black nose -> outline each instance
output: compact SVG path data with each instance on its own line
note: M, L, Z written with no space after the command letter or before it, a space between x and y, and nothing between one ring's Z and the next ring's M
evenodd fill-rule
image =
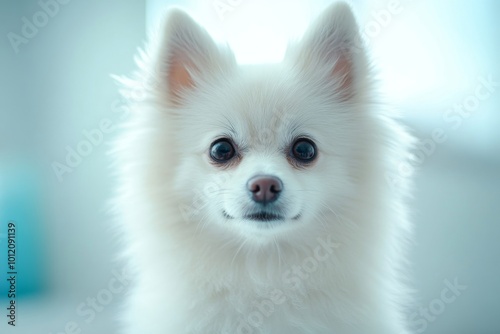
M265 204L270 203L276 200L282 190L283 185L280 179L276 177L272 176L258 176L251 178L248 182L247 187L251 194L253 200L258 203Z

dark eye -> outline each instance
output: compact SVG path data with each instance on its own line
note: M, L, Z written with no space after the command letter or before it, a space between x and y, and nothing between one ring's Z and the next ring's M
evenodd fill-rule
M295 160L301 163L309 163L313 161L316 157L316 146L311 140L307 139L297 139L293 145L291 150L291 154Z
M232 159L235 155L235 151L234 147L231 142L227 139L220 139L212 143L210 150L210 156L212 160L218 163L223 163L227 162Z

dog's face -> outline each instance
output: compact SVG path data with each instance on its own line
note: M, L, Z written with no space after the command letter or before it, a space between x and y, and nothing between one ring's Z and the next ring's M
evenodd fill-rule
M363 144L365 108L357 92L364 70L363 55L354 47L359 46L356 25L348 6L340 5L327 11L308 32L299 46L289 51L283 63L274 65L241 67L236 65L231 55L216 47L206 32L184 14L177 12L171 14L167 28L167 40L164 52L170 114L175 130L174 147L170 153L176 155L175 190L183 199L181 210L186 220L199 222L203 227L214 226L245 235L274 236L302 227L320 226L356 193L356 172Z

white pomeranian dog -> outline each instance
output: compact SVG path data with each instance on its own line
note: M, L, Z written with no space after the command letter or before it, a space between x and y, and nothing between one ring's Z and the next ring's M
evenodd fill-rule
M280 64L240 66L229 49L214 42L206 31L180 9L171 9L158 36L138 59L139 69L133 78L121 78L125 95L130 98L130 116L116 145L115 155L120 184L116 204L126 244L126 255L134 272L135 285L129 297L124 320L124 334L218 333L237 334L263 333L270 334L408 334L403 308L409 300L410 290L404 285L404 255L410 232L405 205L410 186L407 178L399 176L398 167L406 160L412 140L379 100L370 64L352 11L346 3L338 3L327 8L298 43L290 47Z

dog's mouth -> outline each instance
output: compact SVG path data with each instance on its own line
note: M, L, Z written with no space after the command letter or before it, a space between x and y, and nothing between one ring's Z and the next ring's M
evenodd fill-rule
M254 213L244 216L245 219L250 220L262 222L268 222L280 220L284 220L284 217L280 215L272 213L266 212L256 212L258 213Z
M286 219L283 215L275 213L263 211L262 211L244 215L242 219L249 220L259 222L266 222L283 221ZM230 215L225 211L223 211L223 216L228 219L234 219L236 218ZM295 220L298 220L301 216L301 214L299 214L291 219Z

